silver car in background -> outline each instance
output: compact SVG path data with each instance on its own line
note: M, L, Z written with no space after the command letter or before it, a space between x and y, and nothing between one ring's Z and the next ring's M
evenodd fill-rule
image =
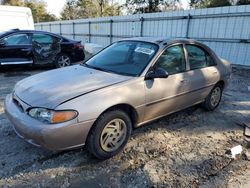
M17 83L12 94L7 95L5 102L5 109L7 116L12 123L16 133L30 143L39 146L52 150L66 150L86 145L90 152L99 159L110 158L122 150L126 144L133 129L151 121L172 113L200 103L208 110L213 110L219 105L223 89L227 86L231 71L230 63L221 59L209 48L204 44L191 40L169 40L154 38L134 38L116 42L106 48L83 64L45 72L27 78Z

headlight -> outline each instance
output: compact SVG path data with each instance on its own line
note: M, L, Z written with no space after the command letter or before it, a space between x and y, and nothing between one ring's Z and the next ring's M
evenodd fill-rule
M78 115L77 111L71 110L64 110L56 111L43 108L31 108L28 112L28 113L30 116L43 122L54 124L52 123L59 123L67 121L74 119Z

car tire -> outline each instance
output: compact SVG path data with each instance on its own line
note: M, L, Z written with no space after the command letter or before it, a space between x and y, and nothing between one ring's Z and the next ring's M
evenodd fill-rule
M68 66L70 66L72 62L71 61L70 55L69 57L67 54L61 53L57 55L55 62L56 67L58 68L62 68Z
M212 111L217 108L221 100L223 88L221 84L216 84L212 90L211 90L209 94L206 98L202 105L207 111Z
M108 111L106 112L99 117L95 123L90 131L89 135L87 139L87 147L90 153L94 155L97 158L102 160L110 158L119 153L124 147L126 145L131 133L132 129L132 124L131 120L127 114L125 112L118 109L114 109L116 110Z

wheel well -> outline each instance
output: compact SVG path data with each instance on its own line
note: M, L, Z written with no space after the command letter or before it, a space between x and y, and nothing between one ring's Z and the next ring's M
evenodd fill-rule
M136 124L138 119L138 114L134 107L130 106L132 105L126 104L118 104L116 105L115 105L111 107L110 107L103 112L102 114L107 113L105 112L110 111L114 109L119 109L127 113L130 118L132 122L133 127L135 127Z
M223 89L225 84L223 80L219 80L221 81L217 82L217 84L222 86Z
M58 53L56 57L57 59L59 55L65 55L69 56L72 61L72 59L71 54L66 52L62 52L62 51Z

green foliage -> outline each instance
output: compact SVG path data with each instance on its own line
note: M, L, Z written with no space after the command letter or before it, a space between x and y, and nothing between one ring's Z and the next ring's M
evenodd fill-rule
M250 4L250 0L239 0L237 3L237 5L249 5Z
M190 6L196 8L206 8L215 7L230 6L232 5L230 0L191 0L190 2Z
M160 12L167 10L173 10L180 9L180 7L178 7L178 4L179 0L126 0L126 6L128 7L128 11L133 14L141 13L145 13Z
M52 14L47 12L46 8L47 6L45 2L41 0L24 0L24 6L31 8L33 16L35 22L39 22L54 21L57 19L55 15Z
M2 0L1 2L0 0L1 3L0 4L3 5L19 6L21 6L23 5L23 2L20 0Z
M78 11L79 13L77 3L75 0L68 1L70 0L68 0L64 6L64 7L61 13L61 19L66 20L76 19L79 18Z
M47 4L42 0L2 0L1 3L1 5L5 5L18 6L28 7L32 10L32 14L34 19L34 22L40 22L53 21L57 20L56 16L52 14L47 12L46 7L47 9Z
M111 3L107 0L67 0L67 1L61 13L61 19L64 20L77 19L84 18L97 17L106 16L110 16L121 15L121 6L117 3Z

